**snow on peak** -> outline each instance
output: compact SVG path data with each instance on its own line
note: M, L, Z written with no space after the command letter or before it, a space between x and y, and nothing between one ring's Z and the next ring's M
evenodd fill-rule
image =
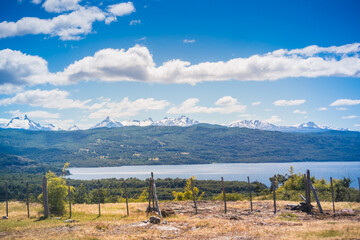
M74 125L70 127L66 130L69 131L76 131L81 129L76 125Z
M182 116L178 118L171 118L165 117L164 119L157 121L156 121L152 124L155 126L178 126L185 127L195 125L199 123L197 120L191 119L185 116Z
M267 122L263 122L259 120L243 120L241 121L237 121L230 124L229 127L233 127L248 128L253 129L270 130L276 130L277 126Z
M37 123L31 120L26 115L23 117L15 117L10 120L5 126L5 128L21 129L32 130L43 130L40 124Z
M53 124L47 124L41 127L43 128L40 130L49 131L57 131L64 130L63 128L57 125Z
M123 125L119 122L116 121L112 119L108 116L107 117L107 118L101 122L97 124L93 127L91 128L111 128L122 127Z
M130 120L121 122L122 125L125 126L150 126L155 122L151 119L153 118L148 117L150 118L141 121L137 120Z
M319 129L321 128L316 124L315 123L310 121L311 122L304 123L299 125L298 128L302 129L303 128Z

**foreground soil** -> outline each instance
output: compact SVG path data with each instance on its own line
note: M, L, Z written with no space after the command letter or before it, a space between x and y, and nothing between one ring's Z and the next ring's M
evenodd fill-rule
M311 215L298 211L286 209L287 204L298 204L294 202L277 201L278 212L274 214L273 201L257 201L253 202L254 211L250 212L250 205L248 201L227 202L228 211L225 215L223 202L217 201L202 201L198 203L198 214L194 214L193 202L160 202L160 208L174 210L176 214L166 218L162 218L161 224L152 224L145 222L150 216L145 213L146 203L130 203L130 216L126 216L126 206L122 203L101 205L101 217L98 216L98 205L72 205L73 214L72 219L76 222L64 223L68 216L40 220L42 207L38 204L31 204L30 220L28 219L25 204L20 202L9 202L9 219L0 221L0 239L122 239L250 239L360 239L360 203L350 203L344 202L336 203L337 210L346 209L353 209L355 213L350 216L333 216L332 211L332 204L324 202L323 207L326 214L320 215L316 213ZM0 214L5 215L5 204L0 202Z

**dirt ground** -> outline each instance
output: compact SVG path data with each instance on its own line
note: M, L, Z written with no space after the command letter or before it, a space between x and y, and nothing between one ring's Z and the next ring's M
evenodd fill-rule
M145 214L146 203L130 203L130 217L126 216L125 204L102 204L102 217L97 217L97 205L73 205L73 220L77 221L65 224L66 216L60 219L51 219L39 221L41 206L34 205L31 219L24 218L23 207L22 203L15 202L10 204L10 208L19 210L11 213L8 220L0 220L0 239L7 239L194 239L198 240L203 239L360 239L360 203L336 203L337 209L352 209L351 216L333 216L332 211L332 205L328 203L322 203L326 215L304 213L287 209L287 204L298 204L294 202L278 201L277 206L278 213L274 214L273 201L255 201L253 205L254 211L250 212L250 205L248 201L227 202L227 214L224 213L224 203L220 201L204 201L198 202L198 214L195 215L193 202L189 201L182 202L160 202L160 208L175 210L175 216L163 218L159 224L152 224L147 221L151 215ZM0 204L0 211L4 212L4 204Z

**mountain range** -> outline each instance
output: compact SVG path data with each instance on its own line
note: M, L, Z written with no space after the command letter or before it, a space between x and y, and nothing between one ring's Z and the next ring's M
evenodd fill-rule
M296 126L279 126L258 120L243 120L231 123L228 127L232 128L233 127L271 131L290 132L317 132L333 130L340 131L349 131L349 129L343 128L336 128L329 126L322 126L310 121ZM199 123L198 121L184 116L177 118L170 118L166 117L160 120L156 121L150 118L141 121L139 120L131 120L119 122L109 117L89 129L102 128L114 128L132 126L146 127L147 126L173 126L188 127ZM80 130L79 126L74 125L69 128L63 128L55 124L51 124L41 125L31 120L26 115L23 117L14 117L7 123L4 118L0 120L0 128L22 129L36 131L73 131Z

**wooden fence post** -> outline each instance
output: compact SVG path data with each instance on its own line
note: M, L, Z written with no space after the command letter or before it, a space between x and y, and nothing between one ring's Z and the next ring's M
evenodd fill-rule
M8 217L8 183L9 182L5 181L5 188L6 202L6 217Z
M27 208L27 212L28 218L30 218L29 207L29 184L27 180L26 183L26 198L27 198L26 202Z
M44 218L48 218L49 216L49 212L48 195L47 184L47 180L46 176L44 176L43 181L43 197L44 213Z
M316 201L320 211L320 213L324 214L322 213L324 213L320 203L319 199L317 195L316 190L310 181L310 187L312 190Z
M70 185L68 185L68 189L69 201L69 218L70 220L72 216L71 201L71 192Z
M333 214L335 214L335 206L334 202L335 202L334 196L333 181L332 177L330 177L331 189L332 196L333 210Z
M156 186L154 177L153 176L153 172L151 172L153 184L153 194L155 202L156 208L160 218L162 217L161 211L159 207L158 202L156 190Z
M148 207L148 211L151 212L151 200L152 196L151 198L152 193L151 195L152 186L151 188L152 182L151 176L149 179L149 185L148 198L149 202Z
M311 181L310 174L310 170L307 170L306 190L306 196L305 196L307 201L308 209L312 208L310 207L311 203L311 186L310 188Z
M249 176L246 178L248 178L249 192L250 199L251 213L253 211L252 196L252 192L251 187L252 189L250 181Z
M125 179L124 182L125 192L126 200L126 204L127 212L127 216L129 216L129 212L128 201L127 186Z
M221 177L221 180L223 193L224 207L224 211L226 215L227 212L226 197L226 194L224 184L223 177Z
M152 192L152 201L153 209L155 209L155 197L154 190L155 192L154 187L154 183L155 185L154 179L153 172L151 172L151 178Z
M196 198L194 191L194 186L192 177L190 178L191 180L191 186L193 198L195 211L195 214L197 214L197 211Z
M100 180L98 180L98 203L99 217L101 216L101 195L100 190L101 192L100 185Z
M275 179L275 175L274 175L272 183L273 187L273 194L274 208L274 214L276 214L276 210L277 212L276 207L276 190Z

